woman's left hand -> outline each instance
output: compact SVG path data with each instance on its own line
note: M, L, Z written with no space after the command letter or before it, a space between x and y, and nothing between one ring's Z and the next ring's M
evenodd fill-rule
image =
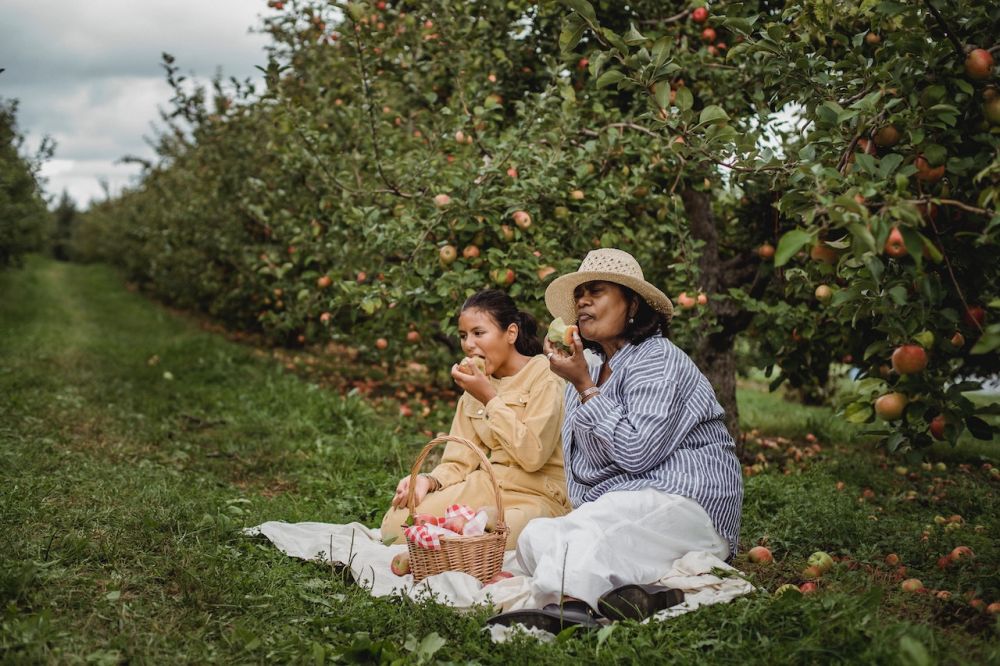
M474 364L470 363L461 367L457 363L451 367L451 375L458 386L484 405L498 394L486 376Z

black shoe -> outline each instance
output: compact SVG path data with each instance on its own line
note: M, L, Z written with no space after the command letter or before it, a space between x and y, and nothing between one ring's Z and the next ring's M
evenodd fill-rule
M541 609L526 609L511 611L497 615L487 620L487 625L495 625L508 626L518 624L543 630L553 634L558 634L567 627L578 626L582 629L595 629L601 626L595 618L595 612L583 601L568 601L561 604L550 604Z
M684 602L684 594L682 590L655 585L644 585L630 584L612 590L601 597L598 603L598 610L605 617L611 620L641 620L651 616L659 611Z

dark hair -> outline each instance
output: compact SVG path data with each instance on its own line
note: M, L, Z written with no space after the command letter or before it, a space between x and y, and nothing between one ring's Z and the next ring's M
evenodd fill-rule
M495 289L487 289L474 294L467 299L462 306L460 312L470 309L478 309L489 314L503 332L512 324L518 324L518 333L515 342L515 347L518 352L526 356L533 356L542 353L542 345L538 337L538 323L531 314L519 310L513 300L506 292Z
M650 338L656 336L668 337L669 321L666 315L652 308L645 299L629 287L614 282L606 281L620 289L625 299L629 304L629 310L635 303L636 311L631 322L627 321L621 337L630 343L637 345ZM584 339L581 337L584 348L589 349L603 356L603 348L596 342ZM587 289L589 282L579 286Z

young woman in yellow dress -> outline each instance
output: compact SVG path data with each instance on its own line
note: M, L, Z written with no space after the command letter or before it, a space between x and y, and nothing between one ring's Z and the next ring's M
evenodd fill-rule
M486 369L481 371L474 362L456 363L450 373L464 393L458 402L450 434L467 439L480 448L492 466L503 500L508 533L507 548L513 549L523 528L532 518L561 516L569 511L563 463L561 431L565 382L552 372L537 335L537 322L530 314L519 311L510 296L499 290L484 290L473 295L463 304L457 321L463 353L472 360L481 359ZM468 448L450 441L445 447L441 463L429 473L418 475L415 485L416 513L443 516L447 507L457 502L474 509L496 506L496 499L487 472L480 468L481 460ZM408 514L407 503L410 475L399 480L392 503L381 524L382 538L400 537Z

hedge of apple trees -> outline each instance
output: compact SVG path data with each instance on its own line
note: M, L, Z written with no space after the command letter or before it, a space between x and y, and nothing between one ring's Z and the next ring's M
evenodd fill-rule
M27 252L38 250L42 243L48 221L46 205L38 179L38 172L43 162L51 153L51 144L44 140L35 156L23 155L24 138L17 125L17 102L13 100L0 100L0 268L18 264Z
M271 1L263 19L272 38L263 91L240 81L191 90L168 55L164 64L175 93L158 146L160 160L146 168L141 185L89 212L79 240L99 255L122 263L131 277L170 302L208 312L234 326L259 329L285 345L338 339L387 364L414 359L440 368L457 355L453 313L466 294L489 285L500 286L541 317L541 295L554 274L574 269L587 250L607 245L630 250L679 306L671 334L710 376L735 430L736 341L749 340L754 358L775 380L822 398L832 361L857 368L856 392L843 403L844 415L895 450L921 448L936 439L954 440L965 430L988 440L995 430L981 417L997 408L972 403L962 394L978 386L974 376L998 372L998 232L1000 228L1000 105L995 67L1000 7L968 0L912 2L639 2L568 0L540 5L512 0L341 3Z

